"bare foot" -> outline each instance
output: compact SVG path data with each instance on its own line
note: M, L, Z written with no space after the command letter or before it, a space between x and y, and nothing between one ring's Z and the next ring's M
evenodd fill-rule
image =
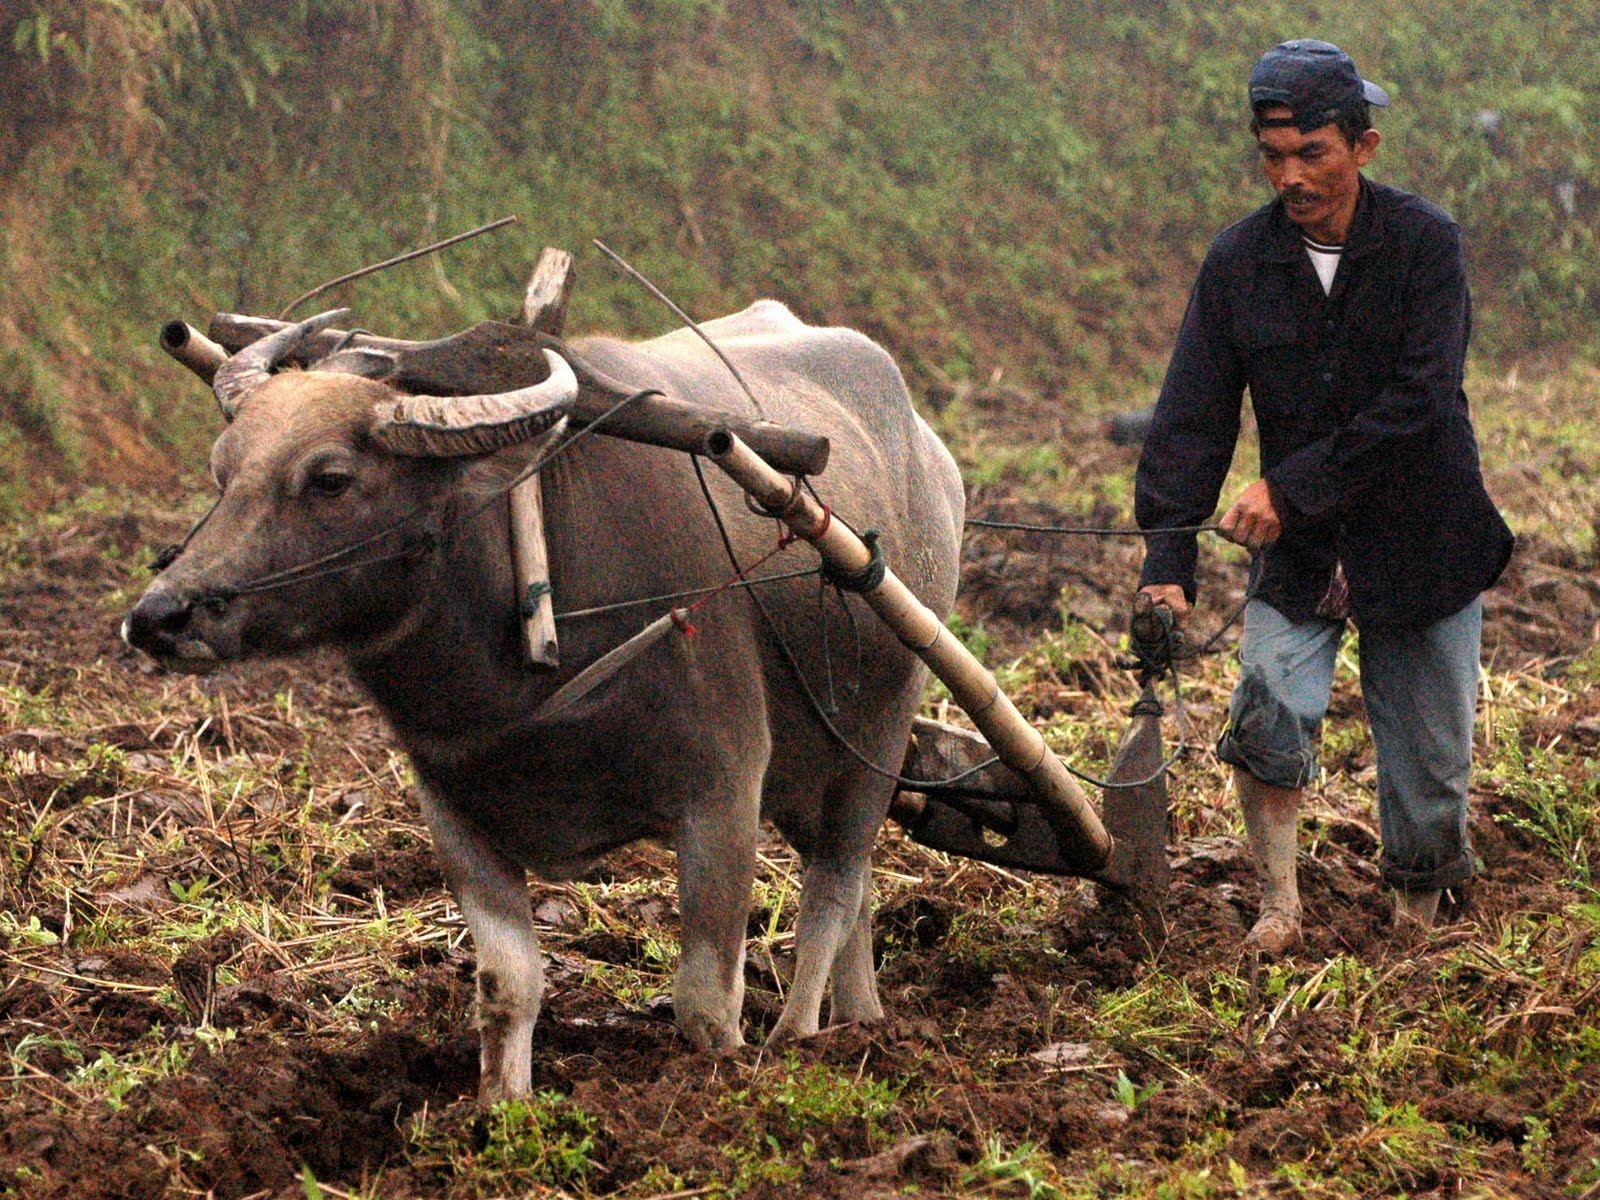
M1257 921L1246 937L1244 943L1244 950L1258 952L1265 958L1279 958L1301 945L1303 938L1299 909L1288 910L1276 908L1263 909Z

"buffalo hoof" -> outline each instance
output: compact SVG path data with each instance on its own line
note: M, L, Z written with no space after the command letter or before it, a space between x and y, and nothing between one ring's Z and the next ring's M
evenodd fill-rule
M767 1036L767 1044L777 1046L797 1043L815 1036L819 1031L819 1027L814 1023L808 1028L799 1021L790 1021L786 1015L780 1019Z
M743 1047L745 1043L737 1024L729 1026L716 1021L708 1016L695 1014L679 1020L679 1027L695 1048L700 1051L720 1055L730 1054Z
M1270 908L1263 911L1244 941L1244 951L1258 953L1265 959L1278 959L1300 947L1304 941L1299 911Z

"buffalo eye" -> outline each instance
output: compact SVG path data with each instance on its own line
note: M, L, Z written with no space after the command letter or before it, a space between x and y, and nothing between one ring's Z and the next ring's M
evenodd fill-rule
M347 472L337 471L322 471L314 474L308 479L306 489L310 494L326 498L333 498L343 495L350 487L353 482L353 476Z

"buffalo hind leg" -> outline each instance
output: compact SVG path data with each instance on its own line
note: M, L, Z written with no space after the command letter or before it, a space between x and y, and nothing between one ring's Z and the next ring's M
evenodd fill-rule
M442 863L445 878L472 936L476 955L477 1022L481 1036L479 1101L484 1107L504 1098L526 1095L531 1089L531 1042L543 990L543 968L529 902L525 870L493 847L475 826L424 795L422 809Z
M828 861L808 862L804 870L796 929L796 971L785 1007L769 1038L775 1041L794 1040L809 1037L818 1032L822 1002L832 970L851 933L861 906L861 871Z
M673 988L674 1011L679 1026L698 1050L726 1053L743 1045L740 1023L744 992L743 972L747 921L754 878L759 824L759 799L755 784L733 792L725 803L705 806L686 817L677 841L682 950Z
M862 913L870 907L870 859L865 854L843 861L820 859L805 865L796 930L796 972L787 1003L770 1036L777 1041L806 1038L818 1032L822 1002L831 975L835 976L835 1023L880 1017L872 974L870 928Z
M770 1036L777 1041L812 1037L819 1029L822 1002L832 980L831 1024L881 1019L872 962L870 852L888 808L893 784L861 767L833 781L825 790L820 818L799 848L805 861L796 927L796 972L785 1007ZM864 746L862 752L879 759L889 756L885 746Z
M834 962L831 977L829 1024L843 1024L879 1021L884 1015L877 991L873 957L872 918L872 891L869 859L861 865L861 900L857 916Z

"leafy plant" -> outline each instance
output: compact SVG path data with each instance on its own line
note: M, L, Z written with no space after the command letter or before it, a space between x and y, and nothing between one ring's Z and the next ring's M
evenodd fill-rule
M1505 797L1519 807L1496 815L1496 820L1527 835L1548 849L1565 867L1566 882L1589 900L1600 900L1600 883L1596 879L1591 849L1600 833L1600 774L1593 760L1584 759L1582 782L1573 783L1548 749L1539 745L1526 749L1514 728L1502 735L1492 767L1495 782Z
M486 1142L473 1161L473 1167L495 1177L560 1187L584 1183L594 1168L592 1158L599 1121L558 1092L543 1090L526 1099L502 1100L490 1108L485 1119Z
M1114 1094L1118 1102L1124 1106L1130 1113L1135 1111L1147 1100L1161 1090L1162 1085L1159 1080L1154 1080L1140 1087L1134 1084L1123 1070L1119 1068L1114 1085Z
M1065 1194L1054 1180L1048 1158L1033 1142L1024 1141L1011 1150L997 1134L985 1138L980 1158L962 1174L962 1186L995 1190L1014 1187L1018 1193L1034 1200L1063 1200Z

